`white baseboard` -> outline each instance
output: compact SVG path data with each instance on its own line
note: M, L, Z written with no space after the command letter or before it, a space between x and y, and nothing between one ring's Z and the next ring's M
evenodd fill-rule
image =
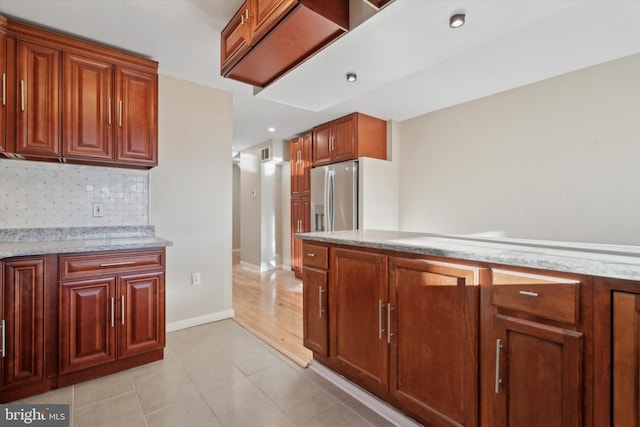
M379 399L315 360L311 359L309 368L350 395L376 413L394 425L402 427L421 427L422 425L413 420Z
M166 324L166 333L171 332L191 327L226 319L234 317L234 309L227 310L191 318L169 323Z

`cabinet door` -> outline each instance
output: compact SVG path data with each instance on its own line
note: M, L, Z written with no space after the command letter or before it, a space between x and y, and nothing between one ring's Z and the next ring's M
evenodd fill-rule
M251 45L255 44L281 19L294 7L299 3L299 0L250 0L251 30Z
M355 119L355 115L351 115L337 120L333 122L333 150L332 154L333 160L337 162L342 161L351 160L357 158L356 142Z
M59 96L60 74L60 51L55 49L33 43L18 40L17 45L17 129L16 152L23 154L58 157L60 153L60 113Z
M302 137L298 137L290 140L290 164L291 186L291 196L301 196L302 176L303 171L302 168Z
M621 292L613 292L612 320L613 324L613 379L612 383L613 391L612 395L613 407L612 426L640 426L640 409L638 403L640 399L640 390L638 381L640 373L640 295Z
M65 52L63 56L63 156L73 158L85 158L107 160L113 160L113 144L113 65L107 62L70 53Z
M304 267L303 274L303 326L303 342L306 347L315 352L328 357L328 300L327 296L328 288L328 271L308 267Z
M310 232L310 200L307 198L293 198L291 201L291 214L292 228L291 232L292 246L292 270L297 271L302 271L302 241L294 237L295 233Z
M3 267L2 284L2 314L3 355L0 371L1 384L0 388L5 389L45 380L44 358L44 283L45 261L41 258L27 258L11 261L5 261L1 263Z
M386 315L388 288L387 265L387 257L379 254L343 249L332 249L331 262L330 302L329 307L331 336L330 347L330 358L335 361L340 372L370 391L379 395L387 394L388 387L388 349L386 329Z
M115 293L116 277L111 277L64 283L60 284L60 372L63 373L77 370L112 361L116 359L115 335L116 321Z
M117 108L116 151L116 161L144 166L157 166L157 74L147 73L125 68L117 67L117 86L116 90L118 103Z
M6 35L0 32L0 86L0 129L0 152L6 151L7 147L5 142L6 134L5 130L6 128L7 92L6 47Z
M118 357L124 357L155 349L164 348L165 325L164 316L164 275L160 273L147 274L121 277L119 285L120 318L117 322L119 330L118 341Z
M495 319L497 367L496 378L496 426L559 427L577 427L581 425L581 410L582 334L568 330L507 316L497 315Z
M221 34L221 74L226 75L230 70L249 49L250 45L250 40L249 5L246 1L223 30Z
M310 196L311 182L310 176L312 163L312 141L313 137L311 132L300 136L301 162L300 181L298 189L301 196Z
M416 414L426 423L441 426L476 426L478 417L477 370L478 351L477 347L478 333L476 328L479 310L479 270L476 268L422 260L390 258L390 304L388 308L390 316L390 392L393 399Z
M316 166L331 163L332 159L331 154L331 123L327 123L322 125L318 126L313 129L313 157L312 155L313 166Z

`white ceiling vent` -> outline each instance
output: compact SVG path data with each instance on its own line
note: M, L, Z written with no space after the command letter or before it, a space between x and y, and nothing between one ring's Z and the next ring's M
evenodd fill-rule
M262 148L260 151L260 160L264 162L272 160L271 150L271 146L269 146Z

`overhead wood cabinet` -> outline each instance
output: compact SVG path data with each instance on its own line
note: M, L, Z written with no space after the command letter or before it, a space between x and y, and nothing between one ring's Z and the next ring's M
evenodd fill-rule
M313 128L313 166L315 166L356 159L360 157L369 157L381 159L387 159L387 126L386 121L360 113L351 114Z
M9 20L2 23L6 31L6 80L6 156L11 157L139 168L148 168L157 165L157 62L131 54L30 25Z
M265 87L284 74L323 48L348 30L349 20L349 0L247 0L224 29L221 34L221 75L259 87Z

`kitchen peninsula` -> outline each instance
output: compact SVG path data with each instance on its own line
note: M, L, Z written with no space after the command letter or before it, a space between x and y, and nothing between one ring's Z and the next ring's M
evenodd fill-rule
M0 402L6 402L109 374L163 358L165 339L165 247L172 243L155 236L155 228L151 226L125 226L121 227L89 227L14 229L0 229L0 313L2 332L2 362L0 366Z
M575 426L628 425L629 420L638 418L636 403L640 394L634 380L640 372L638 346L640 311L640 247L502 238L477 235L464 236L368 230L296 234L303 242L304 320L304 344L315 353L311 367L321 371L327 367L427 426L493 426L516 425Z

